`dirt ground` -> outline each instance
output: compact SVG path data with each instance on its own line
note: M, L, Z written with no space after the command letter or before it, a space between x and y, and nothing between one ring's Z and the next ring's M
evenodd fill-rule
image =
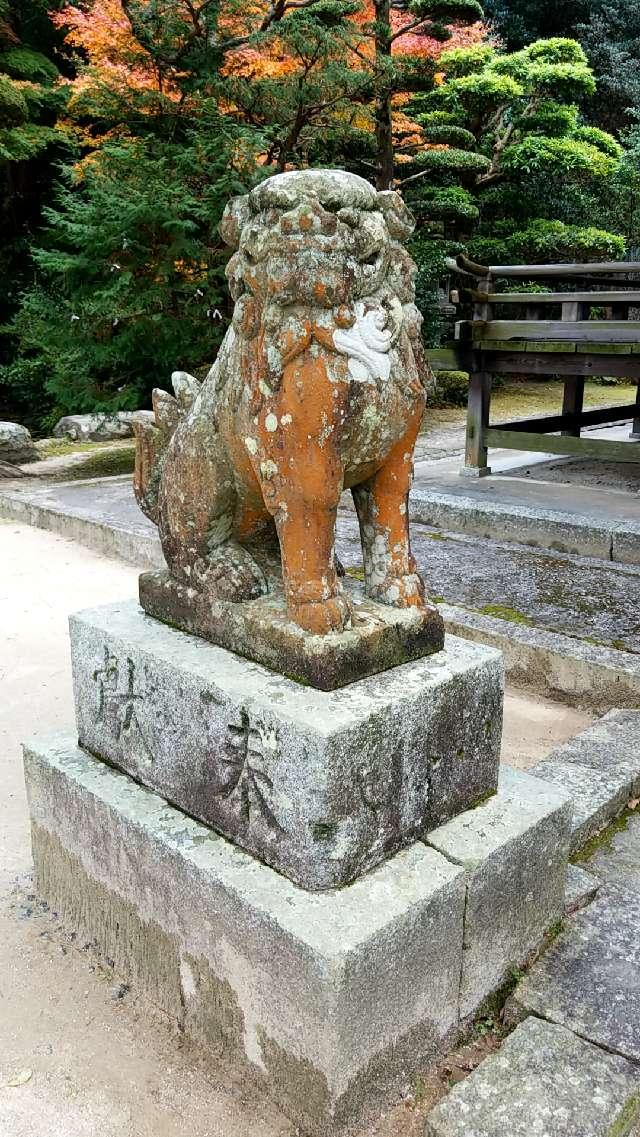
M195 1137L294 1137L295 1129L254 1086L192 1048L149 1006L115 976L98 968L89 947L73 939L39 904L31 889L28 820L19 749L20 740L71 724L73 716L66 623L68 612L134 594L138 571L44 531L0 520L0 682L0 773L3 792L0 802L0 1137L178 1137L186 1132ZM506 699L505 757L524 768L588 723L590 717L541 699L510 692ZM427 1110L448 1083L462 1077L497 1040L490 1030L474 1044L443 1064L437 1074L407 1084L403 1100L365 1130L368 1137L419 1137Z

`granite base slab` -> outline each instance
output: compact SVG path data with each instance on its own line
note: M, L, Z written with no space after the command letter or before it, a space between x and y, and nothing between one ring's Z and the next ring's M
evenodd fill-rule
M482 1005L539 946L546 932L562 918L571 827L571 799L566 791L503 764L497 793L483 804L456 817L427 835L427 844L466 870L467 892L465 912L465 933L460 990L460 1019L470 1019Z
M640 1073L633 1063L590 1044L562 1027L530 1017L507 1038L498 1052L490 1056L434 1109L427 1120L425 1137L628 1137L640 1117Z
M172 578L167 571L141 574L139 585L140 604L149 615L185 632L200 637L298 681L329 691L441 650L444 644L444 626L442 616L434 605L423 610L394 608L371 601L353 581L345 580L343 587L353 606L353 624L345 631L319 635L306 632L288 617L282 591L270 593L257 599L238 603L214 601Z
M358 1119L365 1108L408 1079L456 1040L465 899L464 870L418 842L348 887L324 894L306 892L125 776L77 747L72 737L58 736L25 747L25 776L30 806L37 891L70 927L85 934L114 966L210 1052L224 1054L261 1079L280 1106L306 1132L322 1136Z
M503 675L501 655L494 649L448 636L443 651L332 692L305 687L219 647L173 629L144 614L135 602L125 602L77 614L69 621L79 744L123 770L307 889L317 890L346 884L441 823L496 792L502 722Z
M573 799L572 852L576 852L624 809L629 800L640 793L640 710L612 709L584 731L559 747L529 770L530 774L547 782L566 789Z
M640 896L635 892L604 882L592 903L571 918L566 928L520 982L509 1002L507 1013L512 1022L528 1012L560 1024L587 1040L640 1064L640 944L638 933L640 922Z

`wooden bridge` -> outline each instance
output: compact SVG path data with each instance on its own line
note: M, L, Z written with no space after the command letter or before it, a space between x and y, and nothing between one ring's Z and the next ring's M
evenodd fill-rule
M465 464L465 472L479 476L490 473L488 449L493 447L622 461L640 461L640 449L632 444L640 438L640 320L631 317L640 312L640 281L635 286L623 278L640 273L640 262L506 266L482 266L461 255L448 265L461 278L461 287L450 294L452 302L471 315L455 324L455 340L445 348L428 352L433 369L460 368L470 373ZM490 419L492 378L497 375L563 376L564 384L561 412L555 415L494 425ZM611 408L583 409L585 377L602 375L622 377L639 384L635 403ZM618 422L633 419L629 443L581 437L582 427ZM496 291L496 280L502 288L508 279L546 282L554 291ZM515 312L525 318L508 318ZM581 291L569 290L577 283Z

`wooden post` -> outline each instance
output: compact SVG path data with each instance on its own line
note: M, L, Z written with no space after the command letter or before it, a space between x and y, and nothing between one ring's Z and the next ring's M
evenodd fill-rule
M576 419L574 426L561 431L561 436L579 438L581 433L580 423L579 419L583 409L584 388L585 376L569 375L565 377L562 410L562 414L573 414Z
M487 462L488 453L483 437L485 429L489 423L492 376L483 369L482 351L474 351L472 355L472 368L470 375L467 415L467 425L465 451L465 464L460 473L466 476L488 476L491 472ZM492 303L475 302L473 312L474 320L489 321L492 314ZM482 282L487 294L492 291L492 278L489 273Z
M633 420L632 426L632 430L629 437L631 439L640 441L640 380L637 386L636 398L635 402L636 408L636 414Z
M470 381L468 401L466 442L465 453L465 465L460 473L470 476L484 477L492 472L487 462L488 452L484 440L484 432L489 424L489 418L492 376L484 370L473 370L470 375ZM474 353L474 369L479 363L479 353Z
M581 429L579 420L583 410L584 392L584 376L565 376L563 394L562 413L575 415L574 425L567 429L561 431L561 437L580 437ZM572 301L562 303L561 314L562 320L574 322L582 319L585 306L579 302Z

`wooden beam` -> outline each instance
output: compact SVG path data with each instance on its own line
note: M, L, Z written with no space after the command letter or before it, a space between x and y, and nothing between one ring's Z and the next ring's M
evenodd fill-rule
M455 345L452 343L445 347L426 349L426 357L433 371L468 370L469 356L469 350L459 345Z
M525 304L530 301L539 304L561 304L567 302L579 302L597 306L614 303L633 304L640 304L640 291L590 291L568 292L528 293L489 293L472 289L461 289L456 291L458 298L455 302L451 293L452 303L459 303L461 299L468 301L474 301L495 304Z
M518 450L568 455L578 457L591 457L617 461L640 463L640 447L631 442L615 442L596 439L561 437L507 430L489 426L483 433L483 440L487 446Z
M541 433L561 431L574 425L584 426L623 421L634 416L636 409L635 403L621 406L605 408L598 408L588 411L583 411L580 415L569 413L521 420L505 423L490 425L503 430L514 431L523 431L534 430Z
M608 355L568 352L549 353L545 351L527 350L520 350L516 343L507 348L494 351L493 345L482 352L483 367L494 374L515 375L527 375L545 377L556 375L582 375L588 378L605 374L627 379L631 382L638 382L640 378L640 355Z
M473 265L472 269L467 268L466 271L472 271L475 275L484 276L490 273L495 277L529 277L538 278L542 277L553 278L592 275L596 276L608 274L627 274L640 273L640 262L605 262L560 264L504 265L478 266L464 258L468 265Z
M485 342L491 340L529 340L533 342L549 340L573 342L577 344L598 343L603 345L640 343L640 321L619 320L475 320L471 321L459 321L456 325L456 339L463 340L469 338L476 342Z

